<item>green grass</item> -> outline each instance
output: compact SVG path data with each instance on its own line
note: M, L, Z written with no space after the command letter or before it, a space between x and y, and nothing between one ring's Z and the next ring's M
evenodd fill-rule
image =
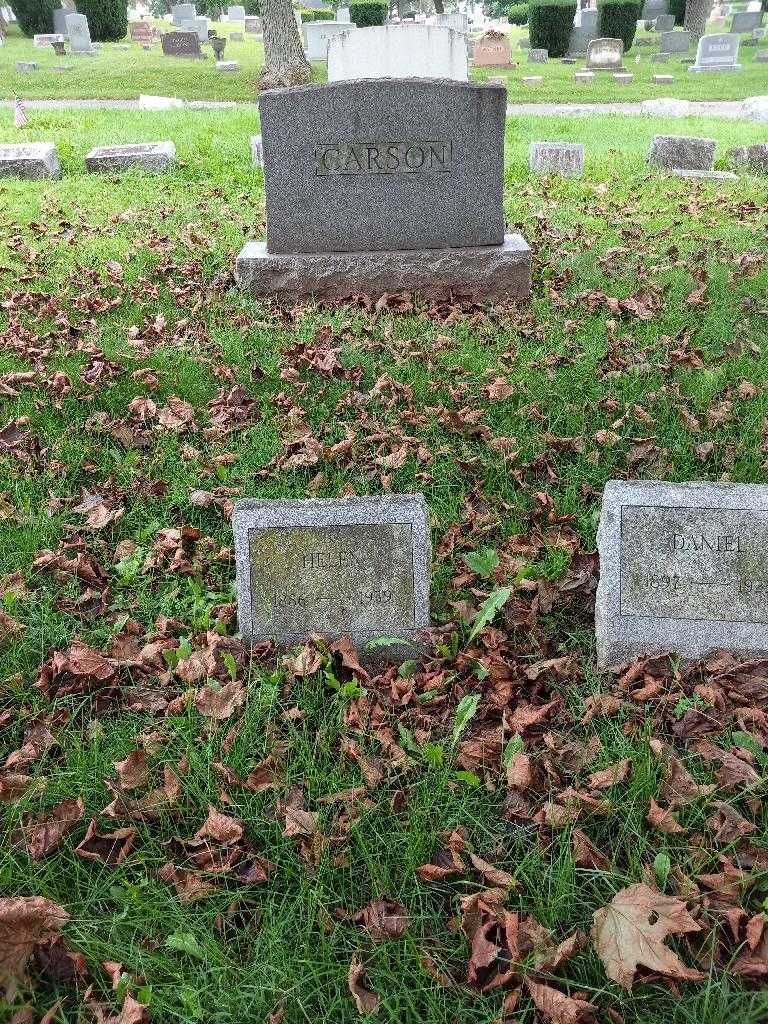
M538 495L545 495L580 553L592 551L601 487L614 475L764 481L768 370L764 333L768 285L764 246L768 180L744 175L737 184L692 183L649 172L644 160L652 133L688 132L717 138L719 163L728 145L760 140L761 126L701 120L515 118L507 126L506 211L536 251L531 305L485 311L420 306L408 315L353 306L279 308L233 289L232 260L243 240L263 232L263 181L248 159L255 109L223 113L34 112L24 134L3 127L0 140L54 139L62 152L61 182L0 181L0 375L34 369L35 379L2 398L0 426L23 416L40 454L0 454L0 582L18 571L27 590L3 606L26 630L0 648L2 750L17 751L35 714L50 714L57 743L25 769L40 784L5 809L0 858L1 895L44 895L68 908L65 942L85 956L98 999L117 1005L100 961L119 961L155 1023L263 1021L284 1001L286 1023L359 1020L345 982L351 958L362 955L371 988L383 997L379 1020L396 1024L490 1023L500 1017L501 995L480 996L464 986L468 948L455 924L459 898L483 887L475 875L425 884L414 871L433 856L438 834L463 827L474 850L518 879L506 907L533 915L560 940L577 928L589 930L593 913L624 886L641 880L660 851L686 876L721 870L714 845L704 799L678 813L689 833L665 837L643 820L660 780L648 736L671 740L698 781L711 781L712 769L668 733L676 717L653 700L580 725L588 696L612 684L593 668L591 607L554 593L533 624L498 618L502 656L517 680L506 707L559 695L563 706L548 727L554 737L602 743L596 760L572 779L629 757L631 778L608 792L611 813L578 821L609 862L603 871L575 866L568 827L550 831L508 816L497 756L478 786L461 776L449 740L458 696L478 692L480 705L462 740L502 727L489 682L473 673L474 658L446 661L446 681L417 679L425 690L444 684L448 700L393 704L389 684L369 688L396 740L410 733L406 762L393 765L379 736L347 724L355 689L339 690L330 671L294 682L272 664L236 669L249 686L244 712L216 727L187 701L166 716L98 700L94 693L49 699L33 685L42 664L77 638L104 651L130 615L141 635L185 636L196 650L219 619L234 633L225 608L233 598L232 534L222 513L189 504L194 488L235 498L421 490L429 503L435 549L432 619L443 624L455 616L455 600L476 601L492 584L451 585L466 552L491 545L505 556L496 584L516 586L515 603L531 608L513 537L542 538L523 575L543 588L572 578L571 558ZM589 945L548 979L561 991L580 991L633 1024L758 1024L768 1013L767 996L701 956L708 978L673 991L658 982L618 989ZM138 821L135 851L114 870L72 856L89 820L110 803L113 768L150 731L162 736L151 770L186 762L181 800L156 821ZM266 884L247 886L219 879L213 896L186 906L156 872L174 855L169 841L195 834L211 805L244 820L248 838L275 866ZM176 141L181 165L166 177L84 175L81 158L95 144L166 138ZM64 543L97 558L108 578L107 611L90 618L60 602L83 592L76 579L31 567L38 553ZM81 794L87 816L48 858L35 862L9 841L23 816ZM582 180L530 179L525 168L528 141L561 138L587 141L587 172ZM376 945L345 916L383 893L404 903L412 924L403 940ZM351 430L357 437L351 458L284 470L272 462L301 422L328 450ZM278 802L298 786L330 841L307 863L297 840L285 837ZM385 769L350 822L320 797L365 784L360 767L341 750L350 734ZM186 525L203 532L189 574L145 563L160 530ZM208 402L236 381L257 403L251 423L228 437L209 432ZM147 397L162 408L173 394L193 405L194 430L142 429L129 416L133 400ZM25 998L41 1013L62 996L58 1024L76 1021L83 990L34 970ZM219 759L243 776L269 752L282 764L279 789L256 794L223 784L210 765ZM88 532L76 510L83 491L113 494L125 515L103 531ZM507 459L484 437L440 420L438 408L479 410L492 438L511 438ZM569 653L581 668L569 680L524 678L530 662ZM296 346L324 346L338 347L342 371L329 376L298 361ZM645 296L657 303L650 320L615 313L601 297ZM156 671L131 680L173 698L195 688ZM378 460L406 437L410 457L384 481ZM758 871L740 899L750 915L761 910L766 880ZM549 756L539 728L523 738L537 765ZM514 389L508 400L490 400L486 386L500 376ZM443 989L425 969L425 956L459 983ZM738 805L759 826L757 845L766 844L765 811ZM140 546L138 556L116 564L115 547L127 539ZM100 353L110 362L96 382L81 375ZM704 306L686 303L699 278L708 282ZM706 414L726 400L731 414L709 428ZM565 785L549 774L534 807ZM525 995L516 1016L522 1024L539 1022ZM107 261L121 263L123 280L108 277ZM103 832L131 823L100 818ZM728 746L731 726L713 740ZM455 529L453 552L441 542Z
M38 49L14 27L10 29L6 45L0 49L0 97L63 99L86 98L135 99L141 94L176 96L188 100L202 99L249 102L257 97L256 83L263 60L263 45L255 35L244 35L244 42L228 42L225 55L226 60L237 60L241 65L236 73L218 73L209 49L205 61L163 57L158 42L149 53L134 43L129 51L117 50L108 43L95 58L56 57L51 47ZM511 70L480 68L472 69L472 79L505 78L510 102L630 102L661 96L701 100L735 100L768 92L768 65L755 63L756 47L741 46L740 59L744 69L737 73L691 74L675 54L667 65L651 64L650 55L656 48L634 46L626 59L626 68L636 76L629 86L617 86L609 73L599 74L589 86L574 85L573 73L585 64L585 60L569 67L554 59L543 65L528 64L526 52L516 47L528 28L512 26L509 33L515 67ZM651 78L655 73L674 74L675 80L672 86L652 85ZM34 72L17 72L16 62L34 60L41 66ZM522 83L523 76L543 75L542 85L530 88ZM326 80L325 64L313 64L313 76L316 81ZM211 23L222 36L232 31L228 24ZM52 70L58 65L71 65L72 70L63 73ZM653 33L641 32L637 35L656 38ZM636 54L641 56L640 64L635 63Z

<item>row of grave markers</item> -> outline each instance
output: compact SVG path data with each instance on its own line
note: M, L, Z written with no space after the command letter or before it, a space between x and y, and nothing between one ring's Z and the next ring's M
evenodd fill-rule
M605 485L598 536L600 571L595 614L597 656L600 667L625 662L642 655L669 652L696 659L721 648L746 656L768 653L768 487L757 485L612 480ZM419 644L422 632L430 625L430 534L427 505L421 493L376 497L288 500L242 500L233 515L239 621L242 636L253 644L274 641L283 646L299 643L319 634L334 639L347 634L360 646L371 645L400 657Z

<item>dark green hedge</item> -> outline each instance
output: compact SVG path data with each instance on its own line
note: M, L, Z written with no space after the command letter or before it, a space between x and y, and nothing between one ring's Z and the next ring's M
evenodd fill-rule
M118 41L124 39L128 31L127 0L77 0L77 11L87 17L91 39L99 41Z
M510 24L517 25L523 25L527 23L528 19L528 3L516 3L509 5L506 9L506 14Z
M567 53L570 35L576 11L576 0L533 0L529 5L528 23L531 48L547 49L550 57L562 57Z
M681 27L684 23L686 0L669 0L668 13L675 16L675 24ZM767 4L768 0L764 0Z
M641 4L632 0L604 0L598 3L600 36L604 38L622 39L625 53L629 51L633 43L641 8Z
M53 12L61 5L57 0L10 0L10 6L18 22L21 31L27 36L31 37L37 33L53 33Z
M364 27L375 26L384 24L388 10L388 0L351 0L349 5L351 21L358 27Z

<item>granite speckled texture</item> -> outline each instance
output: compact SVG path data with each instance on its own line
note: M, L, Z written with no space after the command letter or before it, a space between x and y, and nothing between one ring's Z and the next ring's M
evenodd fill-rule
M552 142L532 142L529 146L529 168L532 173L549 174L558 174L569 177L579 177L583 174L584 160L584 144L580 143Z
M49 178L57 179L61 177L61 170L56 147L53 143L22 143L24 144L0 145L0 177L10 176L31 179L38 179Z
M623 663L643 654L672 652L694 660L721 648L748 656L768 653L768 486L756 485L696 483L674 484L656 481L613 481L606 483L599 530L600 578L597 593L595 617L598 664L602 666Z
M84 159L87 171L106 173L136 168L156 173L161 173L169 170L175 161L176 152L174 143L169 141L155 143L98 147L90 151Z
M521 235L506 235L503 245L460 248L339 253L271 254L263 242L248 242L236 259L235 278L239 286L257 295L300 296L312 295L320 299L343 299L355 294L378 296L386 292L409 291L434 299L461 297L475 301L496 300L524 300L529 297L531 286L531 250Z
M382 635L411 643L430 623L429 600L431 549L426 502L421 494L386 496L288 500L272 499L247 499L237 504L232 520L236 557L239 629L244 638L253 643L274 640L282 646L302 643L315 633L334 639L349 633L359 646Z
M656 135L652 141L649 156L649 163L667 169L702 170L711 171L714 166L716 140L712 139L680 136Z
M372 79L271 90L261 95L259 105L264 154L268 252L273 253L318 253L501 245L504 240L503 183L503 148L506 119L506 90L494 85L430 79Z

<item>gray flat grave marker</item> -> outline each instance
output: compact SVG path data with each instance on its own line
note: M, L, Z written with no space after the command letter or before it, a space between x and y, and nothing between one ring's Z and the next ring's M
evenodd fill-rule
M527 62L532 63L547 63L548 59L548 50L541 48L531 48L528 52Z
M207 18L203 17L194 17L181 23L181 32L194 32L197 36L200 43L204 43L208 41L208 32L209 22Z
M194 4L186 3L173 6L171 9L172 21L175 26L180 27L183 22L194 18L196 13Z
M230 40L234 42L240 42L244 41L244 35L242 31L234 31L230 33Z
M29 72L34 71L38 69L38 65L36 62L24 61L20 61L16 63L16 70L20 72Z
M335 639L348 633L359 646L380 636L412 641L419 630L429 627L430 543L426 504L421 494L331 499L279 500L245 500L237 504L232 520L235 543L239 623L243 638L254 643L274 640L281 645L300 644L316 633Z
M262 31L262 23L260 17L246 17L244 20L244 31L248 34L260 34Z
M683 53L688 53L692 42L692 33L684 30L679 30L662 33L660 39L660 53L664 54Z
M655 135L652 142L648 160L653 165L667 169L704 170L708 171L713 170L716 147L716 140L704 138L666 135Z
M162 34L161 40L162 51L164 55L173 57L202 58L199 36L194 32L175 31Z
M674 29L676 20L674 15L663 14L656 17L654 21L654 31L658 33L665 33L670 32Z
M768 487L759 485L610 481L605 487L598 539L601 566L596 605L597 662L602 665L624 662L643 654L675 652L687 658L700 658L720 648L745 656L766 654L768 644Z
M230 6L227 13L229 22L244 22L246 15L245 7L241 5Z
M66 35L66 17L71 11L65 8L58 8L53 11L53 15L54 33L62 35Z
M25 144L0 145L0 177L18 177L28 179L39 179L48 178L57 179L61 177L61 171L56 148L53 143L23 143Z
M175 161L176 151L173 142L165 142L97 147L90 151L85 158L86 169L90 172L103 173L117 172L137 168L159 174L170 169Z
M579 177L583 174L584 158L584 144L580 143L550 142L532 142L529 146L529 168L531 172L543 174L557 174L569 177Z
M741 65L737 63L740 43L740 36L730 33L705 35L701 37L698 44L695 64L689 67L689 71L696 72L727 70L741 70Z

